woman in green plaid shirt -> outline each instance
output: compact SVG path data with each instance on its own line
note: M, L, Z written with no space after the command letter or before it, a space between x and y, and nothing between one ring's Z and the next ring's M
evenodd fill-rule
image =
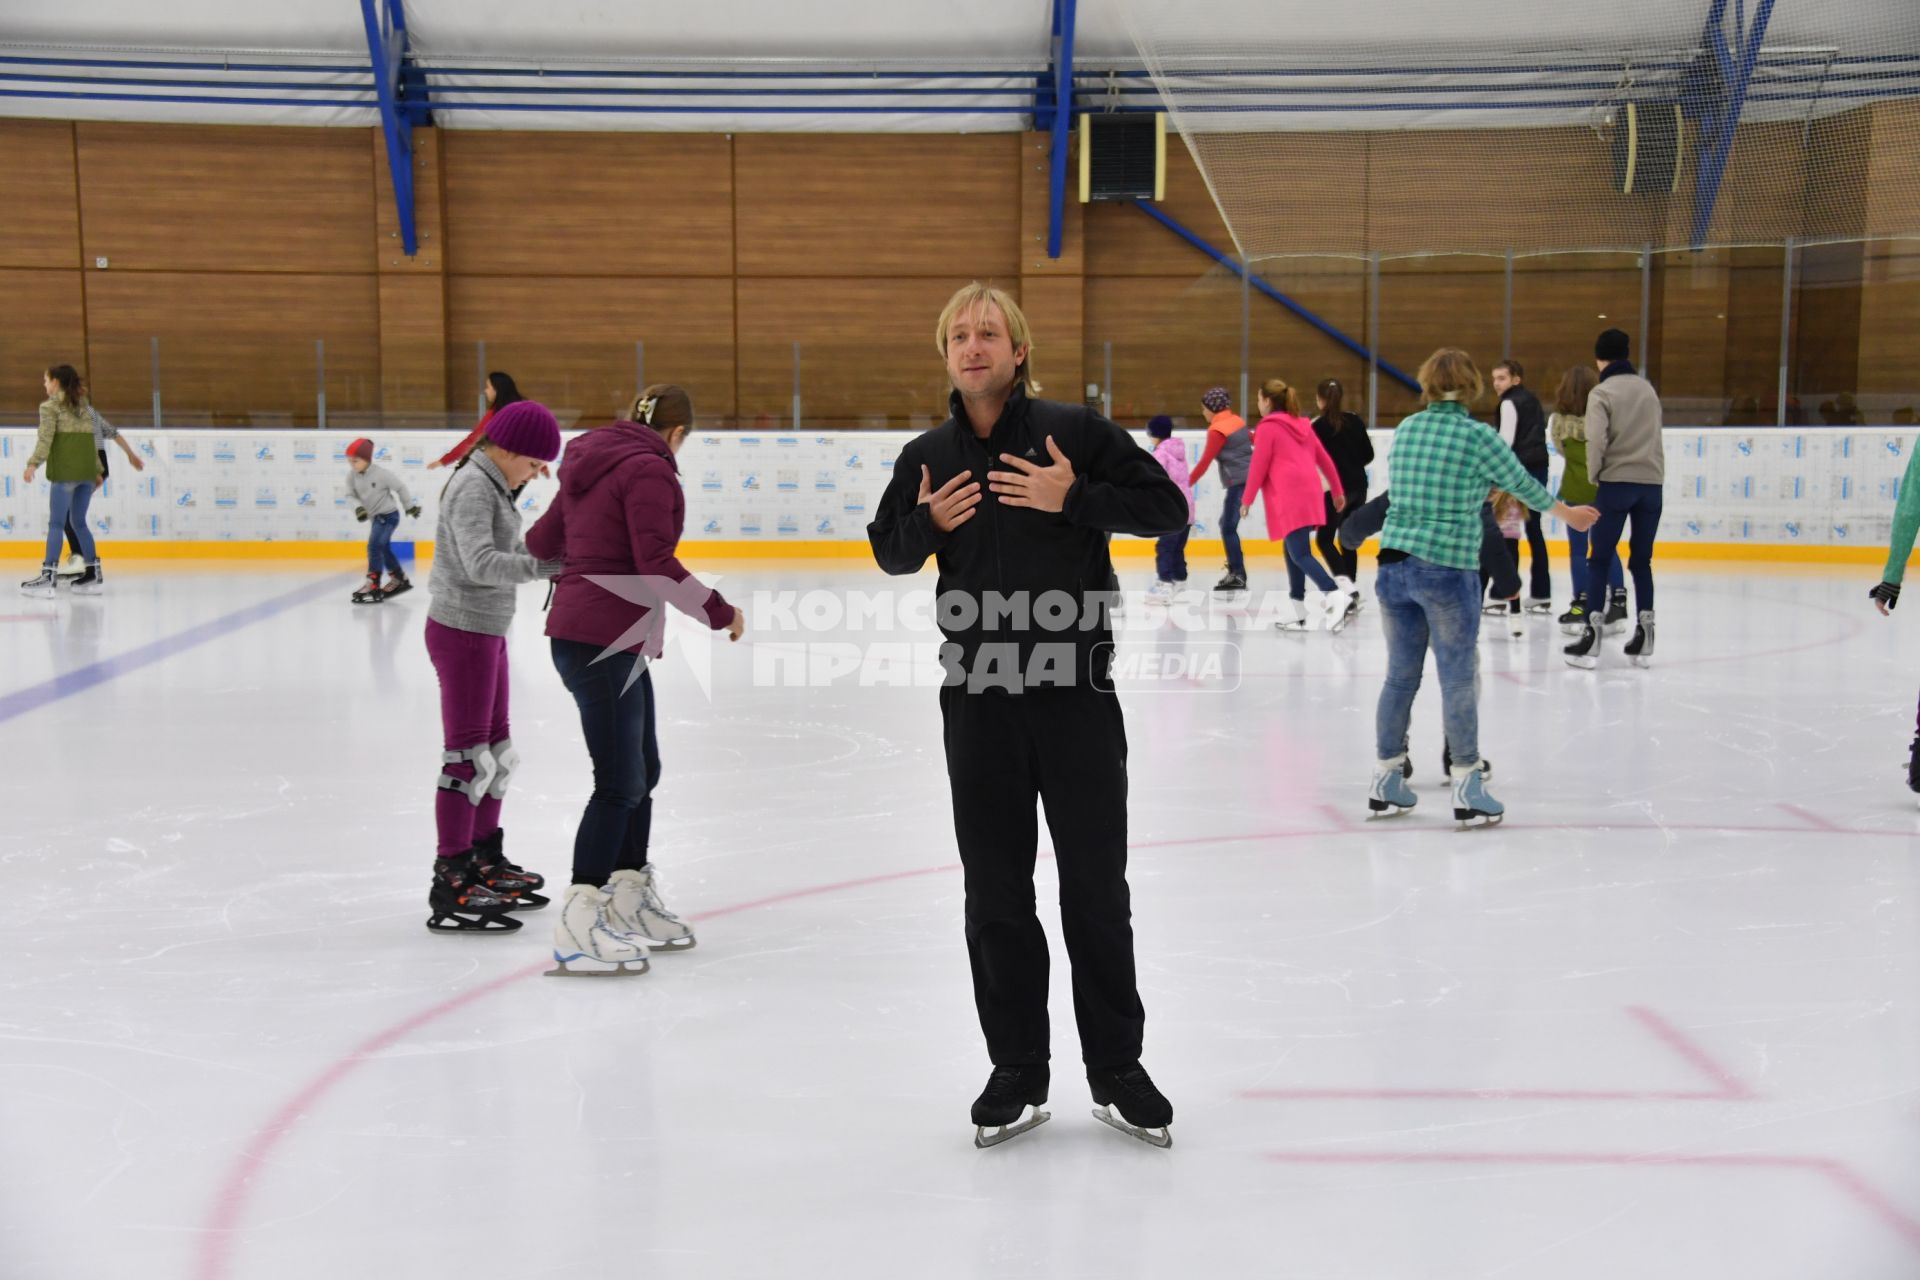
M1481 509L1491 489L1504 489L1535 510L1549 511L1571 527L1585 531L1599 518L1595 508L1563 505L1529 473L1493 428L1471 417L1468 406L1483 390L1482 376L1465 351L1445 347L1428 358L1418 373L1424 406L1395 429L1388 463L1392 501L1382 533L1376 594L1389 649L1388 670L1376 713L1377 763L1368 805L1375 815L1409 810L1417 800L1403 775L1409 721L1428 649L1432 648L1441 684L1445 738L1451 752L1454 816L1462 826L1498 823L1505 808L1485 790L1477 733L1477 642L1480 618L1479 556L1482 532Z

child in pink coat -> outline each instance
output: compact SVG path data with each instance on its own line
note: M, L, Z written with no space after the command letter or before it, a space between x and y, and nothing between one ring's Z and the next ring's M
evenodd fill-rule
M1156 543L1157 581L1149 593L1151 599L1171 599L1188 577L1185 551L1195 511L1185 445L1173 439L1174 428L1171 418L1161 414L1148 421L1147 434L1156 442L1153 452L1156 459L1185 495L1188 513L1188 524L1177 532L1160 536Z
M1335 512L1345 509L1345 495L1338 471L1308 420L1301 415L1299 397L1293 388L1277 377L1264 383L1258 399L1262 417L1256 429L1254 449L1242 514L1249 512L1255 495L1263 497L1268 537L1284 542L1292 615L1277 624L1280 630L1305 630L1308 625L1304 604L1306 580L1310 579L1323 594L1323 606L1328 630L1341 630L1358 606L1358 593L1351 579L1337 580L1320 565L1313 553L1312 532L1323 523L1325 509L1319 477L1325 477Z

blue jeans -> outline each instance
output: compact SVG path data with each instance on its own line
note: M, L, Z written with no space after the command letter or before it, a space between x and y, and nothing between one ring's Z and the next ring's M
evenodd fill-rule
M400 522L400 513L394 512L372 517L368 543L368 566L370 575L378 576L383 568L395 575L402 575L400 563L390 546L391 539Z
M1191 529L1187 528L1173 534L1166 534L1158 538L1156 545L1157 575L1160 581L1173 582L1185 582L1188 575L1185 552Z
M1388 670L1376 711L1376 755L1381 761L1399 756L1406 747L1412 707L1420 685L1427 651L1431 647L1440 679L1445 739L1455 767L1472 766L1479 761L1477 726L1478 664L1477 641L1480 619L1480 588L1477 571L1442 566L1415 558L1380 564L1375 589L1388 647Z
M1602 514L1590 532L1589 582L1598 577L1610 577L1617 564L1616 545L1623 529L1629 527L1629 571L1633 579L1636 610L1654 610L1654 585L1651 565L1654 543L1663 507L1662 485L1604 481L1599 484L1595 505Z
M601 646L556 638L549 641L555 667L579 709L584 739L592 761L594 786L575 836L572 883L605 886L615 869L639 870L648 864L653 792L661 776L651 675L643 666L630 688L628 683L640 658L631 653L617 653L600 660Z
M1585 596L1588 576L1589 533L1567 527L1566 534L1570 559L1570 569L1574 596ZM1610 587L1617 590L1624 586L1622 567L1617 556L1611 560Z
M1305 579L1311 579L1318 590L1325 592L1335 591L1335 581L1320 565L1313 555L1313 527L1304 527L1293 531L1284 538L1290 597L1297 602L1305 599Z
M89 565L98 564L97 549L87 523L87 514L95 486L90 482L52 482L51 487L51 507L48 531L46 536L44 566L51 568L58 566L60 549L65 538L70 518L80 555Z
M1220 531L1225 550L1228 574L1245 579L1245 568L1241 542L1238 532L1241 504L1244 496L1245 484L1226 486L1223 510L1220 519Z

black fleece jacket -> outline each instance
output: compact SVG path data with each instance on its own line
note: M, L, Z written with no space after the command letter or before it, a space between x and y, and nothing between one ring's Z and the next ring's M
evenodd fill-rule
M887 574L915 574L931 554L938 565L939 617L948 682L975 692L1090 684L1105 688L1114 637L1105 609L1113 569L1107 545L1110 534L1155 536L1178 531L1188 524L1186 497L1157 461L1116 425L1082 406L1028 398L1019 384L987 441L975 436L957 391L950 400L950 418L906 444L867 533L877 562ZM990 471L1009 471L1001 453L1052 466L1046 440L1056 441L1076 474L1062 511L1051 513L1003 504L987 487ZM963 471L982 485L982 499L969 520L945 535L934 528L928 507L918 502L922 465L928 468L933 491Z

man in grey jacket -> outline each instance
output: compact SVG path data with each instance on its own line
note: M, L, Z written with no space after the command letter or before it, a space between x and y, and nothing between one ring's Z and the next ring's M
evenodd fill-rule
M1602 575L1587 581L1604 583L1612 570L1616 544L1624 528L1629 531L1629 562L1638 613L1637 626L1624 651L1636 666L1646 666L1654 650L1655 626L1652 554L1663 505L1664 440L1662 408L1657 392L1630 362L1630 336L1620 329L1607 329L1596 339L1595 356L1601 379L1587 403L1588 471L1598 490L1595 504L1602 514L1590 533L1589 572ZM1564 651L1570 664L1589 670L1597 665L1602 643L1602 610L1589 609L1584 634Z

